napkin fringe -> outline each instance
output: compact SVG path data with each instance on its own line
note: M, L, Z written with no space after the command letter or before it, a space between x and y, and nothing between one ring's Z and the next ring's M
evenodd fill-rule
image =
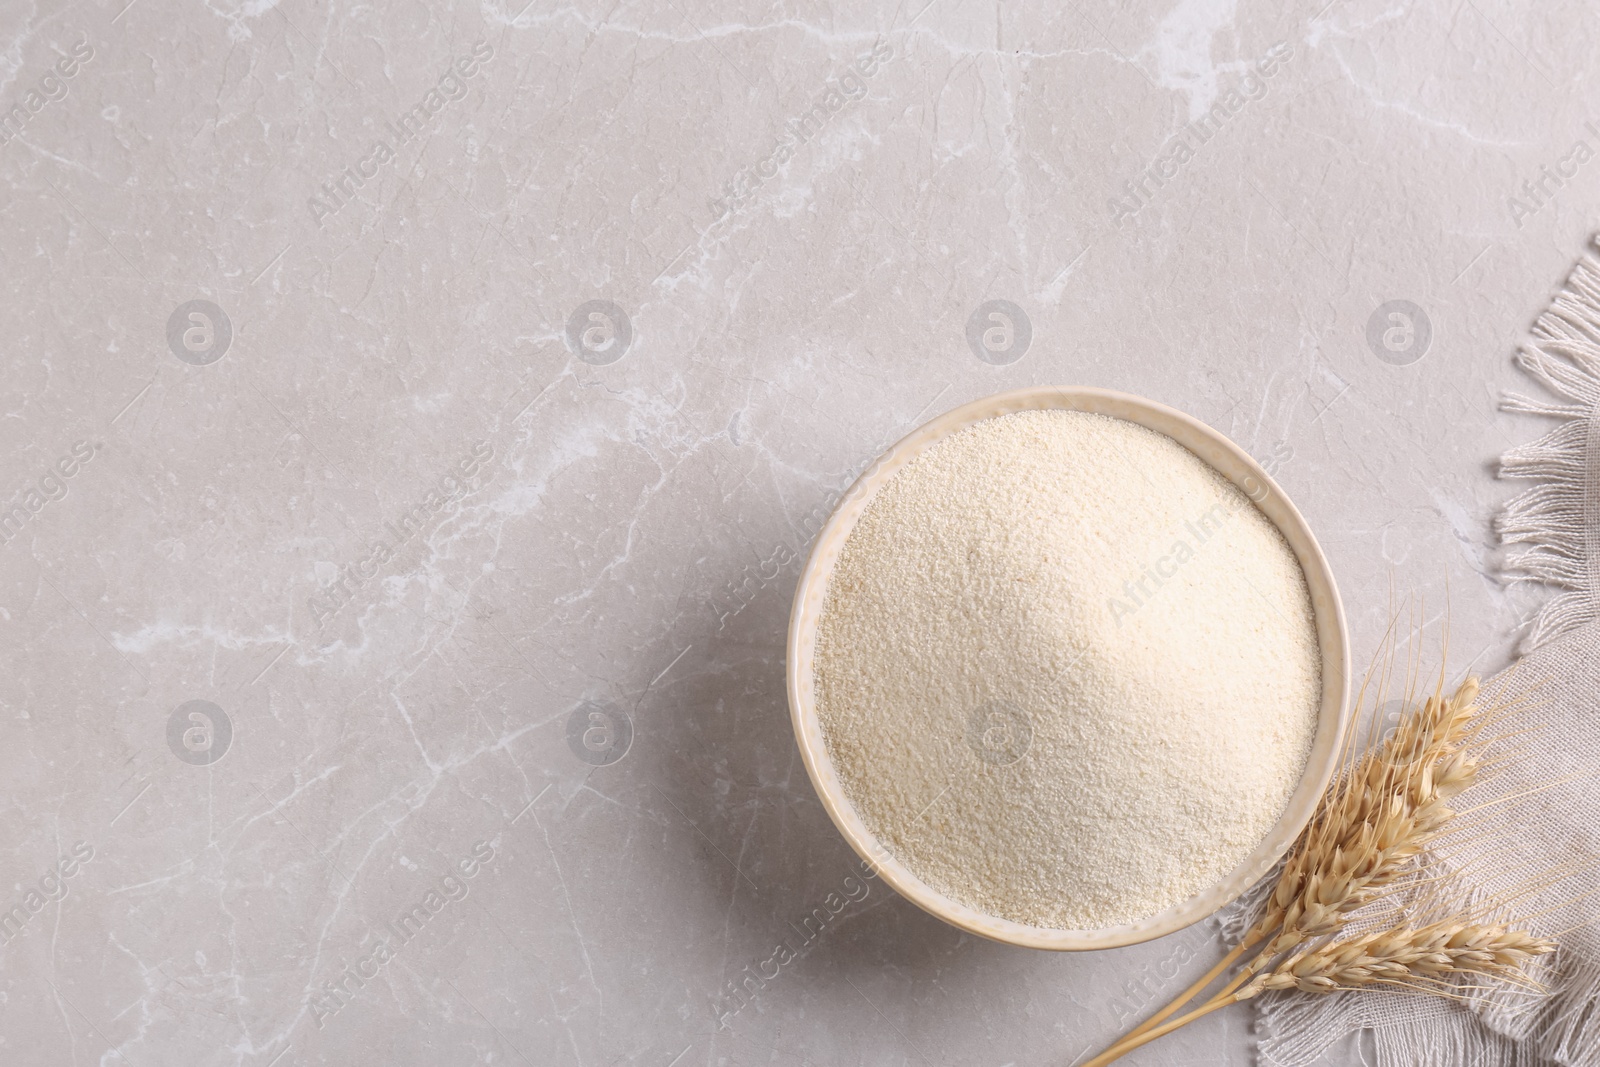
M1365 1045L1360 1060L1374 1067L1415 1067L1419 1064L1447 1064L1451 1067L1550 1067L1554 1064L1588 1066L1593 1060L1564 1051L1552 1055L1551 1049L1562 1049L1560 1041L1517 1040L1492 1030L1474 1013L1458 1011L1407 1017L1392 1009L1374 1017L1364 1012L1374 1005L1352 1002L1359 994L1338 993L1330 995L1282 993L1266 996L1257 1023L1258 1046L1257 1061L1261 1067L1304 1067L1323 1058L1338 1041L1355 1033L1354 1041ZM1370 996L1405 996L1397 993L1377 993ZM1342 1005L1336 998L1351 998Z
M1449 1064L1464 1067L1534 1067L1539 1061L1531 1048L1487 1030L1470 1015L1457 1014L1429 1020L1419 1020L1373 1030L1375 1058L1379 1067L1414 1067L1419 1063Z
M1500 476L1538 482L1507 502L1495 525L1502 543L1531 546L1509 554L1501 568L1509 582L1538 582L1560 590L1541 609L1519 646L1523 654L1600 617L1599 530L1600 485L1592 484L1600 467L1600 261L1588 253L1578 260L1567 282L1535 324L1532 341L1520 348L1515 363L1567 404L1507 392L1501 401L1502 410L1547 416L1561 420L1559 425L1536 441L1507 451L1501 459Z
M1600 963L1576 964L1569 959L1558 963L1554 969L1561 977L1547 1001L1541 1004L1532 1022L1529 1047L1538 1051L1543 1062L1578 1067L1594 1067L1600 1063L1600 1019L1595 1009L1600 1002ZM1501 1032L1513 1032L1499 1025L1502 1021L1487 1011L1484 1019Z

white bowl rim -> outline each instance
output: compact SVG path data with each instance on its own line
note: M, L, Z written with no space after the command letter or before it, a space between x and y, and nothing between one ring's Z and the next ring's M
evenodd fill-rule
M1051 950L1094 950L1135 944L1178 931L1215 913L1268 873L1308 823L1337 766L1345 724L1351 671L1345 616L1330 566L1303 516L1262 467L1249 454L1217 430L1184 412L1136 395L1095 387L1035 386L984 397L959 406L922 424L874 460L839 499L815 540L798 581L790 618L786 651L786 676L791 719L806 771L825 810L855 852L896 891L927 912L965 931L1004 943ZM1125 419L1169 436L1243 490L1282 533L1301 564L1311 597L1322 662L1322 696L1317 733L1305 772L1282 817L1257 848L1214 885L1146 919L1098 930L1063 930L1033 926L981 912L936 891L886 850L857 814L829 757L814 699L812 669L817 626L833 565L856 520L875 494L900 468L940 439L985 419L1022 410L1086 410Z

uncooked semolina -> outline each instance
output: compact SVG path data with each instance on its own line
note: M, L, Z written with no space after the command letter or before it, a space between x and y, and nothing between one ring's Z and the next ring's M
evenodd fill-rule
M1321 679L1314 621L1305 577L1285 539L1241 491L1171 438L1130 422L1093 413L1032 410L986 419L932 445L881 487L851 532L833 569L818 630L814 670L818 710L831 757L855 808L884 846L934 889L985 913L1040 927L1089 930L1145 919L1211 886L1254 850L1283 814L1308 759L1317 726Z

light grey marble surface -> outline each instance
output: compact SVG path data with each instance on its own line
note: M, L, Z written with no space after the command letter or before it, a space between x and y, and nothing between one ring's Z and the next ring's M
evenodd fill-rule
M814 799L790 735L782 679L785 614L816 512L886 444L944 408L1027 383L1085 383L1143 393L1208 420L1269 465L1319 533L1345 594L1358 661L1372 651L1397 594L1422 592L1433 641L1448 585L1453 665L1502 666L1537 595L1494 580L1495 456L1539 427L1494 409L1516 345L1581 250L1600 199L1597 23L1578 4L1196 1L1114 4L923 2L869 11L825 4L457 4L118 0L8 6L0 15L0 268L6 279L0 547L0 797L0 1061L8 1065L1065 1065L1217 951L1207 927L1123 952L1051 955L982 942L945 927L874 883L807 939L803 919L845 887L854 859ZM1167 1065L1249 1062L1250 1014L1223 1012L1129 1060ZM738 1012L728 988L785 940L801 950Z

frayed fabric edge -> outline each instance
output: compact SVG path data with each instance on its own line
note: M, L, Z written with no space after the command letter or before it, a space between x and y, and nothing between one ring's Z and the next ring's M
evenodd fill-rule
M1494 987L1471 998L1474 1016L1482 1021L1484 1027L1528 1055L1527 1064L1557 1064L1566 1067L1600 1067L1600 1013L1595 1010L1600 1001L1600 964L1575 964L1558 952L1540 978L1549 985L1549 993L1530 1006L1528 992L1510 987Z
M1519 646L1522 655L1600 617L1600 409L1600 260L1587 253L1577 262L1564 287L1536 322L1532 340L1518 351L1516 364L1563 402L1538 399L1514 392L1503 396L1501 409L1561 419L1560 424L1538 440L1506 452L1501 459L1500 477L1533 480L1537 483L1508 501L1495 527L1503 544L1527 546L1510 553L1503 566L1504 576L1511 582L1536 581L1559 591L1542 607ZM1600 235L1590 243L1600 245Z
M1419 1063L1471 1067L1538 1067L1538 1061L1528 1047L1489 1031L1470 1015L1460 1014L1443 1019L1389 1026L1371 1031L1377 1067L1414 1067Z
M1541 1067L1547 1063L1533 1047L1492 1031L1473 1013L1459 1010L1418 1018L1377 1020L1354 1018L1338 1010L1325 996L1289 992L1268 997L1257 1023L1259 1067L1293 1067L1318 1060L1338 1041L1352 1034L1373 1053L1370 1061L1363 1051L1362 1062L1378 1067L1416 1067L1423 1064L1456 1067Z

